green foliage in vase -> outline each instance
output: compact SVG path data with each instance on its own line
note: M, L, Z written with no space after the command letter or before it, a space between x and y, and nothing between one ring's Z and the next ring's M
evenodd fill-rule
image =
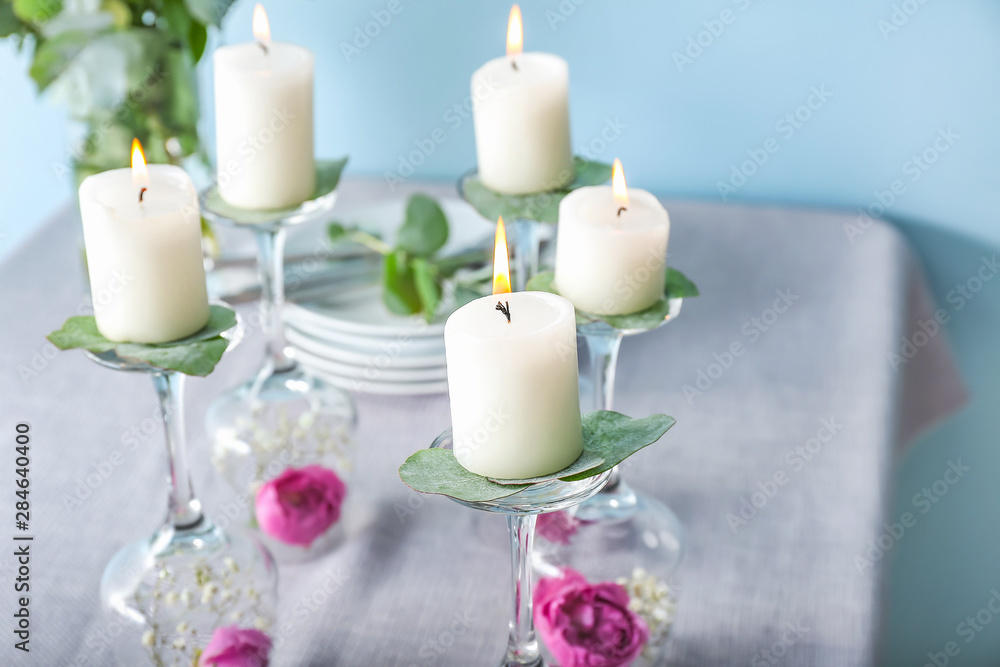
M202 155L197 125L199 115L195 66L204 53L210 26L218 26L234 0L0 0L0 38L7 38L32 54L29 72L40 90L67 107L72 117L85 126L84 136L72 148L72 165L78 179L100 171L129 165L131 139L136 136L143 144L149 162L176 163L190 155Z

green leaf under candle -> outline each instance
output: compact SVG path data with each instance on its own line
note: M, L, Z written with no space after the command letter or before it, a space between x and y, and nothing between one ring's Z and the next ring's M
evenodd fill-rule
M612 172L611 166L604 163L589 161L576 157L574 161L575 176L571 183L551 191L521 195L509 195L496 192L487 188L477 176L467 177L462 184L464 198L486 219L494 221L501 215L510 223L519 218L555 224L558 219L558 208L561 201L569 192L580 187L603 184L611 178Z
M447 449L423 449L410 456L399 469L400 478L413 489L423 493L444 495L463 500L479 502L494 500L512 495L528 487L530 485L500 485L484 477L471 473L459 464L452 451Z
M423 449L410 456L399 469L401 480L415 490L422 493L443 495L467 502L486 502L510 496L538 483L548 483L555 479L566 481L579 481L605 472L643 448L655 442L675 424L674 418L664 415L655 415L641 419L633 419L622 414L609 411L596 411L583 416L584 453L573 464L551 474L536 478L529 485L528 480L495 480L474 474L460 465L450 449Z
M229 341L219 335L235 326L237 320L235 312L223 306L211 305L209 323L196 333L184 338L160 344L142 344L111 341L99 333L94 316L77 316L68 318L61 329L49 334L47 338L61 350L82 349L98 354L114 351L119 357L145 363L157 368L195 376L206 376L212 372L228 346Z
M664 297L645 310L622 315L599 315L576 309L576 321L579 326L601 321L605 322L613 328L625 331L654 329L661 325L665 319L670 316L672 309L671 301L677 299L698 296L700 293L694 283L678 270L668 267L666 271L664 291ZM526 286L528 290L559 294L554 284L554 272L543 272L531 277Z
M291 215L298 209L298 205L292 206L285 209L261 210L248 210L230 205L222 198L217 186L213 186L204 196L204 203L206 208L216 215L249 224L268 224L285 215ZM349 160L347 156L336 160L317 160L315 165L316 185L311 199L318 199L331 193L337 188L344 168Z

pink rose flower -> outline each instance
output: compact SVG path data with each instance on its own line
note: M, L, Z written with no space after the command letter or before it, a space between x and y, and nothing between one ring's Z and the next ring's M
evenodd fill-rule
M535 621L539 634L561 667L623 667L630 664L640 653L649 637L649 631L643 619L628 608L629 596L624 587L612 582L591 584L578 572L570 568L564 568L562 577L547 577L540 580L534 593Z
M220 627L215 630L209 643L201 654L198 663L198 667L268 667L272 642L268 635L256 629L242 629L234 625L232 626Z
M566 545L570 543L571 537L577 533L580 521L566 511L557 511L538 515L536 522L536 532L550 542Z
M265 533L284 543L308 546L340 518L341 505L346 494L346 486L334 471L317 465L310 465L302 468L287 468L276 478L264 484L257 493L255 503L256 518L260 529Z

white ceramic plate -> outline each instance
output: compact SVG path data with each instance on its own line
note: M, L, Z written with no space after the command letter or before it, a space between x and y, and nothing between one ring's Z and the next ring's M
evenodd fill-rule
M290 327L286 332L287 341L294 348L303 350L307 353L329 360L364 367L385 367L390 366L397 369L436 368L445 366L445 356L443 351L439 354L416 356L402 354L407 342L401 339L397 344L392 344L383 351L378 353L356 352L310 337Z
M415 338L422 337L439 338L443 333L443 320L428 325L419 317L406 317L390 313L381 300L381 286L371 285L366 287L333 289L329 295L306 302L286 304L285 318L292 326L310 326L312 331L325 330L363 336L377 336L385 338ZM444 198L439 201L449 221L449 239L440 254L447 255L479 246L487 247L495 232L494 225L481 217L471 206L458 198ZM348 225L357 225L369 231L378 233L390 243L404 218L406 198L398 198L360 207L335 209L333 218ZM290 230L285 255L308 254L323 247L327 224L304 224Z
M377 234L388 243L393 243L396 232L404 220L407 197L399 197L361 205L349 206L337 206L328 218L350 226L357 226L366 231ZM449 255L487 243L495 234L495 224L485 220L466 202L456 197L437 198L449 222L449 238L439 254ZM326 242L328 221L308 223L289 228L286 243L286 255L297 255L308 254L329 246Z
M294 326L312 326L313 330L334 331L361 337L379 337L385 339L419 338L423 337L441 339L445 327L443 321L428 324L420 315L406 317L390 313L381 301L381 285L373 284L368 286L341 289L322 300L304 304L288 303L285 308L284 319Z
M333 361L312 354L300 348L293 348L295 357L299 361L305 366L316 371L337 375L349 379L356 379L384 383L411 383L446 380L447 376L446 367L420 368L413 369L397 368L388 357L383 359L381 365L373 365L361 366Z
M318 376L336 386L351 392L387 395L426 395L446 393L448 389L447 381L400 383L384 383L346 378L336 375L312 370Z
M399 337L395 340L391 338L359 335L346 333L328 329L309 321L300 321L295 323L286 323L287 327L314 339L319 342L351 351L371 355L376 355L391 350L397 350L397 344L401 349L398 356L424 356L444 354L444 344L442 336L426 337Z

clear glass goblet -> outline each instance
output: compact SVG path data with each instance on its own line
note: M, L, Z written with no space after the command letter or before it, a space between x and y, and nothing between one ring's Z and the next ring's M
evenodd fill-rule
M293 208L268 211L249 211L236 208L225 203L214 187L201 194L203 214L212 222L252 231L257 243L259 276L261 287L260 326L267 338L265 360L250 379L219 396L208 409L206 420L207 429L213 441L213 462L227 480L240 492L254 494L261 484L286 468L313 464L324 465L344 478L349 472L357 415L354 401L348 393L307 371L289 354L281 313L285 302L284 248L287 228L294 225L325 220L336 202L335 182L343 161L317 163L317 183L330 182L330 172L334 171L334 186L327 191L318 186L316 197ZM332 540L322 539L315 544L320 549L333 545Z
M184 375L122 358L113 351L100 354L87 353L97 364L120 371L150 374L157 394L164 424L168 464L168 503L166 520L152 537L126 545L114 555L104 571L100 588L103 612L122 631L117 634L111 650L122 666L196 664L197 655L206 647L220 628L267 634L276 624L277 571L270 553L254 537L219 529L204 513L190 481L186 444L183 396ZM269 642L259 655L262 663L268 658Z
M500 667L544 667L545 663L541 655L534 627L532 587L534 529L537 515L568 509L586 500L599 491L609 478L610 471L576 482L551 481L535 484L513 495L492 501L472 502L454 499L458 503L477 510L505 515L507 519L512 567L512 609L506 653L500 663ZM432 448L452 449L452 432L448 429L433 442Z

